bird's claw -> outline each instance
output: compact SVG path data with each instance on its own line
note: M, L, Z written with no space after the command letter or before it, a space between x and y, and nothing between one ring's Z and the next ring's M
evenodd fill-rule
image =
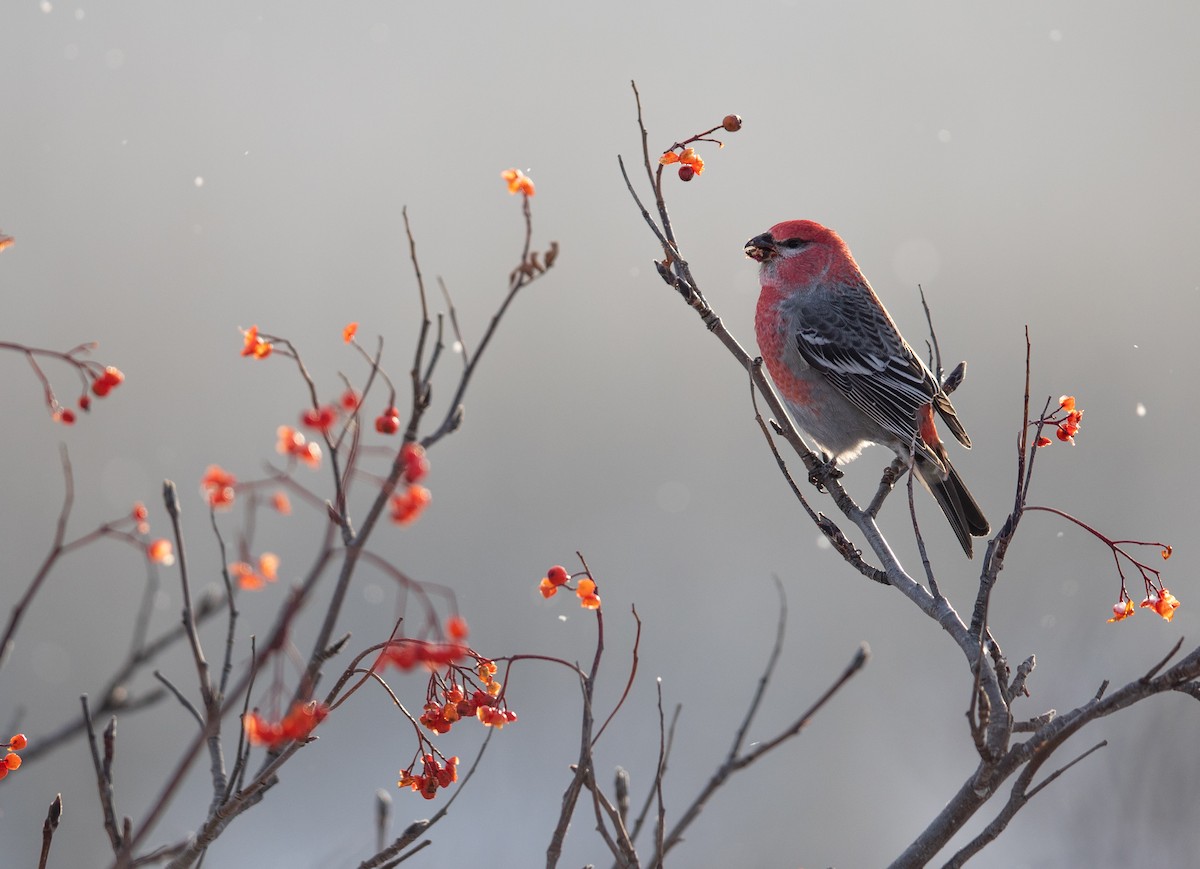
M833 482L841 478L844 474L836 467L835 460L827 455L822 455L814 467L810 471L808 481L820 490L824 490L829 482Z

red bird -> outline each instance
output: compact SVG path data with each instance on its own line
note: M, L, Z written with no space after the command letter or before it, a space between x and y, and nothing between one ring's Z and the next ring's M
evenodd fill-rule
M834 462L849 462L868 444L883 444L907 462L915 446L915 474L939 503L968 558L972 555L972 538L989 534L989 522L950 462L933 422L935 410L958 441L968 448L972 445L945 391L903 337L857 265L844 241L833 231L813 221L791 219L746 242L745 253L760 264L761 291L756 312L756 338L765 363L794 420Z

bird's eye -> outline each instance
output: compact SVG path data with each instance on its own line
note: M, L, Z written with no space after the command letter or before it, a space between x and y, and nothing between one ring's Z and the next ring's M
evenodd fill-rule
M798 238L791 238L780 241L778 245L790 249L800 249L807 246L808 242L805 240L797 237Z

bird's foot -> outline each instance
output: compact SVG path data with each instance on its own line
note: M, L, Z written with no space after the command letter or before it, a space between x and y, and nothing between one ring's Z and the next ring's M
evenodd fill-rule
M843 474L836 466L835 460L826 453L821 453L816 464L810 471L808 479L814 486L823 491L829 482L833 482L841 478Z
M908 469L908 462L904 459L898 457L891 462L888 467L884 469L881 480L881 486L886 486L890 489L905 473Z
M876 493L865 512L872 517L876 517L886 497L892 490L897 482L906 472L908 468L908 461L897 457L884 470Z

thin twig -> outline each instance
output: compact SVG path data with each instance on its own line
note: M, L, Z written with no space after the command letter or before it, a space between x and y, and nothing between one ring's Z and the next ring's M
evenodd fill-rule
M664 778L668 769L677 725L681 716L682 704L675 704L670 724L667 731L666 745L660 764L660 773ZM657 781L655 781L648 790L645 800L631 831L631 840L636 840L649 814L657 793Z
M221 573L225 589L225 598L228 615L224 658L219 683L218 694L223 696L227 688L229 677L232 671L232 657L236 625L239 614L236 604L232 582L230 577L225 543L216 520L216 512L210 510L209 516L212 530L217 541L220 555ZM251 508L250 515L254 515L255 511Z
M657 820L655 828L656 837L655 842L655 852L660 855L665 854L664 846L666 830L666 819L665 802L663 792L663 783L665 775L665 764L666 752L662 684L660 679L657 683L657 706L659 722L659 733L660 739L658 760L654 782L657 808ZM662 866L661 855L657 865Z
M163 488L164 504L171 522L176 545L177 561L183 600L182 618L197 673L198 686L204 710L200 730L206 733L213 794L209 811L215 810L223 796L227 782L220 731L221 700L213 686L209 666L200 641L191 595L187 554L181 521L181 510L175 483L164 479ZM232 613L232 586L227 584L227 596ZM232 615L228 631L233 629ZM230 634L228 642L233 642Z
M906 486L907 490L908 507L921 561L929 588L935 598L942 598L931 563L925 542L921 531L917 514L914 493L916 438L920 436L915 433L909 449L909 472Z
M102 761L96 741L92 718L88 706L88 698L85 693L80 699L90 749L92 756L104 821L104 828L108 834L114 853L119 853L123 846L122 837L117 827L111 771L111 741L106 733L106 758Z
M74 502L74 484L72 468L67 448L64 443L60 448L60 459L64 480L64 497L56 524L54 537L49 551L25 592L11 610L9 621L0 643L0 669L9 657L16 633L24 613L42 586L55 563L64 550L64 542L67 525Z
M153 672L153 676L167 688L181 705L191 714L201 728L204 728L204 720L202 715L192 702L160 671L156 669Z
M461 331L457 316L457 312L448 288L440 275L437 280L447 305L447 311L463 362L464 368L469 364L470 358L469 352Z
M563 843L580 793L591 771L593 714L591 700L604 648L604 626L602 609L596 611L597 637L593 660L589 673L580 675L580 687L584 698L580 731L580 746L579 757L571 780L564 792L559 816L546 852L546 869L554 869L561 857Z
M46 869L51 845L53 837L61 821L63 806L61 793L58 793L50 805L43 825L42 844L38 865L38 869Z
M843 672L825 692L795 721L772 739L758 743L749 752L742 754L732 751L665 837L662 847L656 854L650 865L659 866L664 856L680 841L685 830L697 819L710 798L725 782L731 775L752 764L764 755L801 732L825 705L866 663L870 655L869 648L864 644L859 647Z
M384 869L385 865L389 866L397 864L386 862L395 857L436 823L447 816L453 802L471 780L479 766L496 730L489 728L487 735L476 755L474 762L464 776L460 777L457 787L451 797L431 818L414 822L390 845L379 850L377 854L359 864L358 869ZM405 859L419 848L400 858Z

